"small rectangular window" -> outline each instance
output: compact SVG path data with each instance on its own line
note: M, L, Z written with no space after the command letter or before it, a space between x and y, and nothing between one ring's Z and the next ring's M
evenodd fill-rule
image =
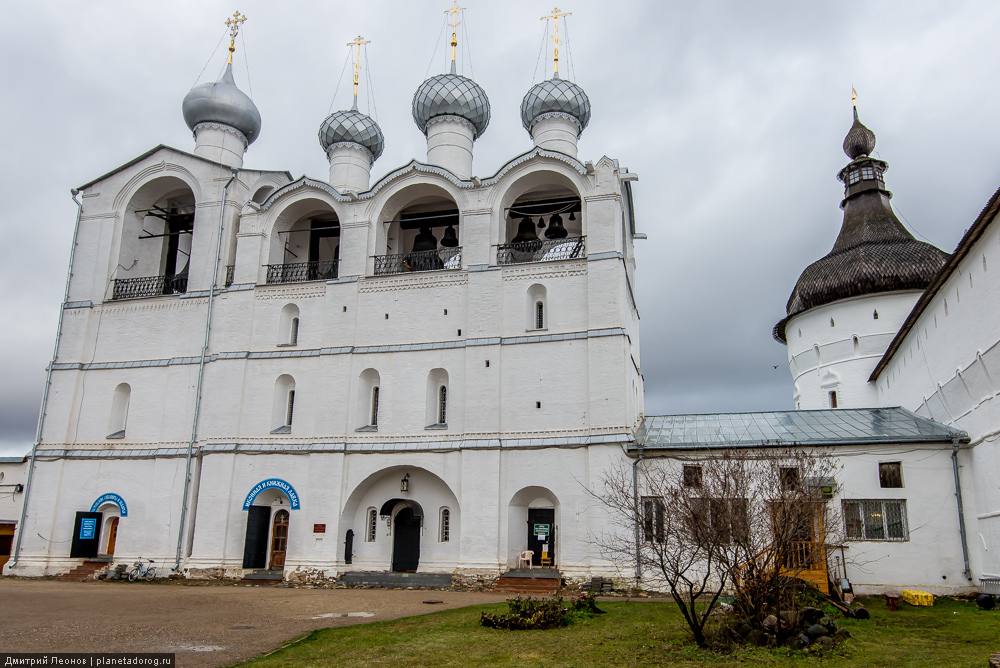
M536 303L536 329L545 329L544 308L544 303L540 301Z
M299 330L299 318L293 318L291 322L291 330L289 340L289 344L293 346L297 345L298 334Z
M903 488L901 472L901 462L882 462L878 464L879 470L880 487L885 488Z
M843 505L846 536L848 540L880 541L908 541L908 523L905 500L844 500Z
M829 407L833 409L838 408L838 396L836 391L831 391L828 393L829 401Z
M440 522L440 542L450 542L450 510L446 508L441 509Z
M372 426L377 426L379 397L379 387L374 387L372 393L370 424Z
M295 390L291 390L288 394L286 415L285 426L291 426L292 422L294 405Z
M779 473L780 479L781 490L786 492L791 491L795 491L799 489L800 479L800 474L798 468L781 468Z
M664 521L665 505L663 499L658 497L642 497L642 519L644 536L645 542L650 542L654 541L662 543L664 539L665 530Z
M377 511L372 507L368 512L366 532L366 542L374 542L376 538L377 522Z
M683 468L683 487L700 488L702 485L702 467L695 465L685 465Z

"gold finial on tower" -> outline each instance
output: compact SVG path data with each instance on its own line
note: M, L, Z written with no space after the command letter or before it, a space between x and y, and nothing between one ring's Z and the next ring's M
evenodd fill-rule
M454 65L456 58L457 36L457 26L461 24L461 22L458 18L458 14L465 11L465 8L459 8L458 5L457 0L453 0L453 8L444 12L446 14L451 14L452 16L448 25L452 28L452 36L451 45L452 49L451 60L453 64L452 67L454 71Z
M563 43L559 38L559 18L571 15L571 13L561 12L557 6L551 15L540 18L544 20L554 19L554 35L550 37L555 42L554 55L554 75L558 75L559 45Z
M852 86L852 102L854 107L856 108L857 104L856 105L857 95L856 89Z
M228 63L232 64L232 57L235 50L235 39L239 32L240 27L247 18L245 15L241 15L239 11L237 10L232 17L228 18L225 23L229 28L231 38L231 42L229 48L229 56Z
M360 63L360 46L371 43L370 40L366 40L361 36L359 35L351 42L346 45L355 47L354 70L354 104L356 109L357 103Z

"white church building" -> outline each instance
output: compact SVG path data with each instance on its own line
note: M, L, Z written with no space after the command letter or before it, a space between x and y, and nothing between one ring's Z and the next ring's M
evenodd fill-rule
M532 143L487 177L472 174L472 156L491 119L486 91L454 68L449 71L422 82L412 97L413 120L427 139L426 157L371 179L385 141L380 127L354 105L323 120L318 139L331 164L325 180L243 167L244 154L262 130L260 114L226 69L220 81L194 87L183 100L183 118L194 134L194 151L159 146L73 191L79 207L70 272L18 529L5 575L61 574L100 555L127 563L140 556L187 577L241 577L266 571L289 580L336 578L352 572L444 574L451 583L494 577L518 565L522 553L570 579L621 574L593 545L607 517L588 494L610 468L630 465L637 457L697 458L720 446L759 447L791 442L830 450L842 463L832 501L844 509L846 544L867 566L847 574L860 590L911 585L939 592L964 591L1000 574L1000 495L996 446L1000 417L991 407L1000 376L997 195L952 256L910 238L887 206L883 162L869 157L875 136L856 120L845 143L845 223L833 252L804 273L774 334L788 348L796 411L698 416L644 416L635 295L633 175L615 159L578 157L576 142L591 120L590 102L582 88L556 74L526 92L520 115Z

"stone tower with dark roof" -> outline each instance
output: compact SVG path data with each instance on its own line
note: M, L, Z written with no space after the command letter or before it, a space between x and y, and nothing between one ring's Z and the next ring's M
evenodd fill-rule
M915 239L901 224L890 205L891 192L886 189L884 176L889 164L871 156L876 140L874 133L860 122L855 106L853 123L842 146L850 161L837 175L845 187L845 197L841 204L844 214L841 230L831 251L802 272L786 304L786 316L773 328L774 339L788 346L790 368L795 382L794 396L797 408L865 407L878 405L873 388L868 386L867 378L913 304L947 260L948 255L932 245Z

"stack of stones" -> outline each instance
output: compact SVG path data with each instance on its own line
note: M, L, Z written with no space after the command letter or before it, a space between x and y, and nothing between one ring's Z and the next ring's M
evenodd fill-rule
M754 628L745 621L737 622L732 628L733 634L739 642L760 646L776 646L779 629L786 639L785 643L791 648L801 650L813 647L820 649L832 648L836 644L849 637L849 633L843 629L838 629L833 620L818 608L807 607L797 611L781 611L780 618L773 615L766 617L760 628Z

